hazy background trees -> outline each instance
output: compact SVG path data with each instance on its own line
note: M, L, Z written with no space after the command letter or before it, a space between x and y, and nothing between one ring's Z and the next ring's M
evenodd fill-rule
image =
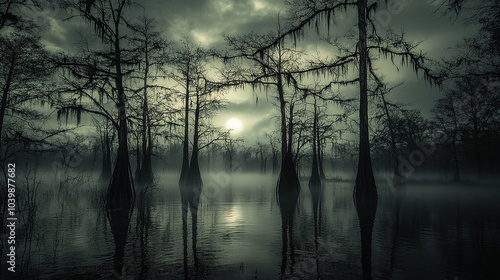
M140 5L126 1L58 1L52 5L46 2L10 0L0 19L2 101L0 108L0 131L2 152L13 152L13 142L22 151L21 143L44 143L68 129L77 130L97 144L92 152L94 158L99 154L101 178L112 176L110 185L131 189L133 185L120 182L152 183L158 166L168 166L169 170L180 171L180 182L185 181L190 171L200 175L209 163L214 171L228 163L214 163L214 159L236 162L246 153L250 157L239 165L263 173L285 169L282 181L295 181L317 169L321 180L339 178L338 170L353 172L352 157L358 157L358 181L371 182L370 161L378 162L374 173L390 171L394 177L403 178L399 171L401 160L418 148L418 143L429 141L438 130L448 137L440 144L444 151L428 156L426 164L460 173L474 169L476 178L498 165L490 152L498 138L498 23L493 20L500 7L493 1L453 1L453 8L461 6L474 16L458 13L458 17L478 26L479 33L455 46L456 54L441 62L441 68L432 69L417 44L406 40L407 35L378 26L374 14L387 4L370 1L288 1L285 17L276 16L276 24L265 31L220 36L226 41L209 50L191 37L178 41L165 38L164 27ZM252 88L256 103L269 102L275 105L278 131L266 130L254 141L247 141L244 135L232 134L212 123L216 113L226 105L225 95L244 88ZM442 95L437 97L432 111L394 101L401 89L388 82L389 71L383 65L385 60L395 64L394 72L398 71L399 60L432 81L441 82ZM35 21L26 11L43 11L52 9L62 11L68 22L88 27L79 34L79 42L62 53L47 47L41 37L32 35L49 26L49 21ZM340 14L356 28L344 28L343 24L335 21ZM320 48L313 50L305 44L316 40ZM357 183L370 189L370 183ZM54 120L58 114L60 126ZM359 151L352 150L358 144Z
M170 96L170 89L158 83L166 76L165 70L165 66L168 60L167 51L169 44L161 35L153 18L143 15L138 20L131 28L133 33L130 38L131 44L137 60L137 69L131 78L137 81L138 86L134 91L133 97L137 98L134 103L139 106L132 106L132 110L135 110L134 115L140 117L136 119L140 136L140 150L137 150L137 157L141 159L139 160L136 169L136 181L147 184L153 182L152 155L154 140L154 127L165 125L165 120L170 112L165 104L171 101Z

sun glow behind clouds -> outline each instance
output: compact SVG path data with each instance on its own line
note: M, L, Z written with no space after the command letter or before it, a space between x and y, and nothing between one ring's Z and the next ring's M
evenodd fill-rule
M236 133L241 131L243 129L243 125L241 121L237 118L230 118L226 123L226 128L231 130Z

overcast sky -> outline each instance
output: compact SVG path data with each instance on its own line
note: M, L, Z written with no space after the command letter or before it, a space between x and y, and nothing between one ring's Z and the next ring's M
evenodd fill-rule
M263 1L259 0L194 0L180 1L147 0L139 2L150 16L155 17L166 38L172 41L177 41L187 36L207 47L225 47L221 34L240 35L250 32L265 33L276 29L278 13L283 20L287 16L286 6L282 0ZM378 22L382 28L390 28L396 31L404 30L408 41L421 42L421 49L430 57L436 59L454 53L450 49L464 36L469 36L476 31L474 26L467 27L459 21L452 22L449 16L444 16L442 10L435 12L439 4L431 0L418 1L414 0L392 1L397 4L391 9L384 7L378 11ZM245 90L230 91L226 97L230 102L226 109L220 111L215 119L215 124L223 126L229 118L237 117L243 122L243 130L238 135L253 142L255 137L271 130L276 121L273 117L277 111L262 92L253 93L250 87ZM421 109L424 116L430 117L430 110L434 100L441 96L437 88L432 88L428 85L410 69L401 66L399 71L389 62L382 62L377 63L380 72L384 74L386 81L393 85L404 81L405 83L389 95L389 99L394 102L411 103L413 108ZM60 21L68 15L61 12L48 12L47 15L51 22L50 32L44 33L43 40L51 49L62 50L74 48L81 42L80 34L84 34L86 30L91 30L88 24L76 21ZM356 19L353 12L337 19L337 25L332 27L332 31L343 33L354 25ZM319 41L312 28L300 45L318 50ZM131 13L143 14L142 8L136 6ZM255 103L255 94L259 95L259 103Z

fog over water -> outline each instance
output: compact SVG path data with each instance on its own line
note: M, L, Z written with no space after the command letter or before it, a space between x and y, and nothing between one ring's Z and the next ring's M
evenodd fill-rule
M352 199L352 182L326 181L322 187L316 221L313 209L313 196L306 186L301 189L293 226L294 251L283 260L281 253L280 209L275 197L275 176L250 173L231 174L219 172L204 174L205 183L198 214L198 234L194 252L191 233L187 232L187 244L183 244L181 206L176 174L160 173L157 178L158 184L143 197L138 197L124 235L119 234L109 223L105 209L101 205L103 190L94 180L87 181L84 174L68 174L74 180L72 184L45 178L37 193L39 204L33 225L28 225L25 211L19 219L22 225L18 230L18 274L13 278L10 274L7 279L110 279L114 262L122 262L124 279L221 279L240 278L279 279L283 261L288 264L283 275L287 279L308 278L362 278L362 255L359 222ZM500 272L497 262L500 249L500 223L498 219L500 191L495 185L457 185L428 181L428 183L409 183L402 192L392 192L384 182L379 183L380 194L371 243L371 257L372 275L374 279L455 279L475 279L487 277ZM2 275L7 275L4 270L6 258L2 255Z
M0 279L496 279L500 279L500 47L500 2L491 0L380 1L376 0L189 0L185 1L73 0L3 0L0 5Z

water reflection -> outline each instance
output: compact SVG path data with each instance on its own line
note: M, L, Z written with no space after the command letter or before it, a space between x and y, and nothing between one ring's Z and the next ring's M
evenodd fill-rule
M294 213L297 206L298 197L300 192L299 188L286 188L280 187L280 188L277 194L280 208L282 228L281 234L282 236L282 255L281 272L282 276L284 276L287 264L287 260L288 242L290 245L290 257L291 261L290 268L291 273L293 276L293 270L295 262L295 249L293 237L293 223Z
M181 194L182 216L182 229L183 251L183 269L184 279L189 279L190 271L188 264L188 210L188 206L193 206L187 202L193 200L193 198L184 199ZM192 272L196 276L198 272L199 261L197 254L197 240L198 218L197 220L198 211L197 206L195 207L189 207L191 211L192 219L192 225L191 223L192 231L192 253L193 257L194 265Z
M401 210L406 193L406 189L405 185L400 185L395 188L393 194L392 192L393 205L392 209L393 227L392 242L390 256L390 275L392 275L395 267L395 253L397 249L398 240L400 237L400 230Z
M500 192L498 188L489 187L410 184L399 194L381 186L379 200L373 203L365 200L352 204L352 184L347 182L324 182L323 188L304 191L297 195L282 193L279 205L275 201L271 178L258 186L250 175L246 180L232 180L230 197L228 187L200 204L194 236L191 229L191 219L181 219L182 204L177 183L160 187L144 196L138 193L136 204L115 208L98 208L92 202L95 196L83 191L60 198L55 191L53 196L45 195L46 189L41 189L42 199L32 241L27 227L19 227L17 249L19 253L18 274L7 274L4 264L0 273L0 279L104 279L136 276L137 279L275 279L281 276L290 279L360 279L363 273L366 279L491 279L490 275L500 275L498 260L500 252L500 224L498 219ZM2 262L6 264L6 246L2 246ZM21 255L30 251L31 242L32 259Z
M149 231L151 227L151 193L146 186L142 186L142 189L137 199L138 216L136 223L136 232L138 233L140 252L140 276L147 275L149 272L149 267L150 265L148 261L149 257L148 253L149 243Z
M126 240L127 242L127 235L131 216L133 212L132 202L128 201L113 200L107 203L107 214L113 237L114 245L113 267L112 276L116 279L125 279L126 275L124 263Z
M315 263L317 278L321 280L320 268L319 253L320 247L318 238L321 225L321 212L322 204L321 206L323 190L321 184L310 184L309 187L311 193L312 203L313 214L314 226L314 235L315 253L314 251L315 257Z
M372 236L373 228L377 207L378 199L369 197L358 196L355 202L357 212L360 226L361 236L361 258L363 275L363 279L368 280L372 280L372 259L371 261L372 253Z

